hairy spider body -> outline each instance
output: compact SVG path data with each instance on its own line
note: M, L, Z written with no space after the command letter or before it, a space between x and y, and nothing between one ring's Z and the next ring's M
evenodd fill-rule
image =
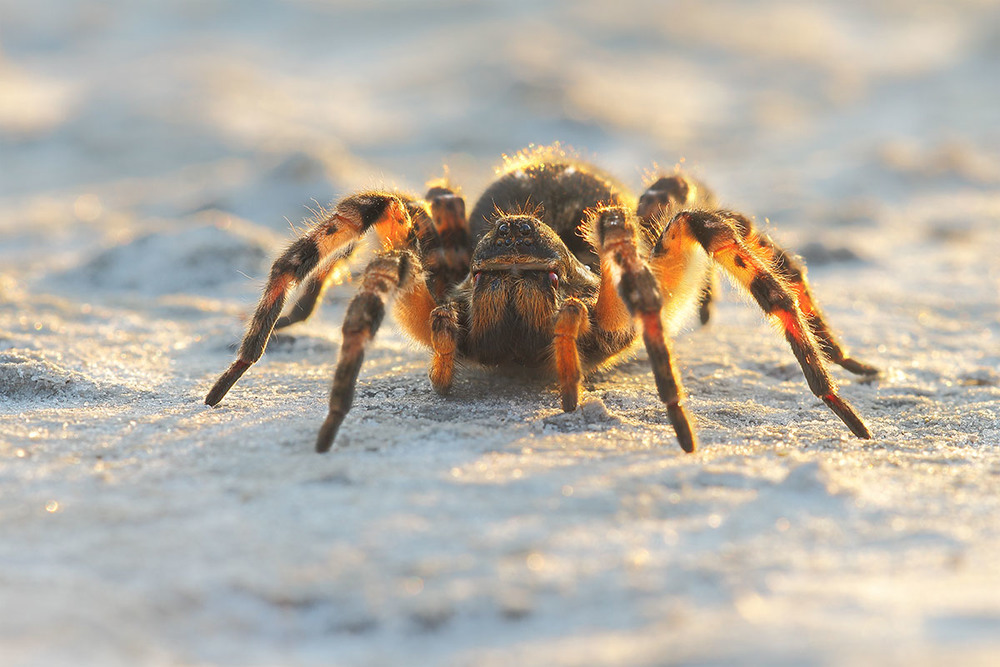
M448 187L433 186L423 198L381 191L364 192L345 198L276 260L236 359L207 395L206 403L214 406L262 354L271 331L305 319L313 312L336 268L350 255L358 239L372 231L382 246L362 274L360 290L348 306L327 417L317 438L317 451L328 451L351 404L365 348L380 326L387 305L394 296L396 318L413 337L433 350L429 380L440 394L450 391L456 363L468 362L490 367L511 365L549 370L558 379L563 410L572 411L577 407L580 381L589 370L612 363L642 338L658 390L683 450L694 451L697 443L669 346L669 335L696 308L704 324L710 317L715 265L721 266L783 330L810 388L860 438L872 437L859 415L840 396L824 362L832 361L857 374L874 374L877 370L848 356L831 331L808 288L803 267L740 214L717 208L713 194L694 179L679 173L657 178L637 201L626 188L593 167L553 148L520 154L478 200L467 219L464 200ZM302 282L300 294L287 315L279 317L290 288Z

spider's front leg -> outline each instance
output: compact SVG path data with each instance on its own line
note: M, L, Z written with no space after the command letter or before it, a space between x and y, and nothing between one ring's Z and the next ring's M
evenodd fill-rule
M390 251L375 258L366 268L362 276L360 289L348 306L343 327L343 340L330 394L328 414L317 436L316 451L321 453L329 450L340 426L352 404L358 376L363 360L366 345L375 335L382 321L389 300L396 295L412 304L419 303L428 311L434 301L424 282L415 278L420 272L419 260L408 250Z
M410 232L411 221L403 202L393 194L381 192L366 192L343 199L330 215L313 226L307 234L294 242L273 264L261 298L249 323L236 359L220 377L205 398L205 404L212 406L217 405L248 368L261 357L281 312L290 288L309 277L319 266L321 272L349 252L354 242L371 228L376 229L384 247L396 247L402 244ZM313 307L321 292L322 279L319 284L309 286Z
M627 310L627 314L641 323L644 343L649 357L660 399L665 404L680 445L685 452L694 452L697 447L697 438L689 416L682 403L684 396L679 376L672 362L669 344L665 335L661 318L663 299L655 277L639 252L638 219L622 206L613 206L595 210L592 223L602 263L602 275L611 277L602 281L601 293L596 307L598 322L610 323L621 319L622 303ZM613 286L617 287L616 299L608 291Z

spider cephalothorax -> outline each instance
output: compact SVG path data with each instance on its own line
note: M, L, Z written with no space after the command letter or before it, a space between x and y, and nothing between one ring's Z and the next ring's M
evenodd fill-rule
M829 328L808 287L803 267L740 214L717 208L713 195L700 183L680 173L659 177L637 201L625 188L591 166L552 148L519 154L480 198L467 219L464 200L448 187L436 185L422 198L374 190L347 197L287 249L275 262L236 359L207 395L205 403L215 406L251 364L260 359L272 330L303 320L311 314L335 271L349 256L359 238L372 231L382 246L363 272L360 289L348 307L343 328L343 342L331 392L329 412L317 439L317 451L328 451L350 407L365 347L379 328L387 303L394 298L397 319L412 336L433 350L429 380L440 394L450 391L456 360L488 366L515 365L549 370L559 382L563 410L572 411L577 407L580 382L587 371L613 362L641 338L647 351L657 388L684 451L694 451L697 443L667 339L687 314L698 308L703 324L710 316L715 264L721 266L783 330L811 390L860 438L872 437L862 419L839 395L824 362L835 362L855 374L875 374L877 370L848 356ZM302 282L300 294L287 315L279 317L289 290Z
M566 299L579 293L597 293L597 278L572 255L554 231L536 218L524 215L500 216L493 226L480 240L472 257L470 278L456 288L455 296L467 312L462 321L466 328L458 349L464 357L485 365L543 365L550 356L556 314Z

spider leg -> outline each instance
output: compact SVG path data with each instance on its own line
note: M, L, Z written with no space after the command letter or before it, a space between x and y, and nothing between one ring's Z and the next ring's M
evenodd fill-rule
M430 233L421 238L421 260L431 282L428 286L438 301L443 302L449 289L459 283L468 276L471 258L471 238L469 232L464 198L445 187L436 186L429 189L425 197L429 205L431 219L433 223Z
M638 201L637 214L641 219L648 243L652 245L657 241L668 221L679 211L705 208L716 209L715 196L706 186L684 174L678 173L673 175L662 177L650 185ZM718 289L717 279L713 267L708 267L705 271L698 303L699 318L702 325L707 325L712 317L714 296Z
M715 272L710 266L706 272L704 283L698 303L699 320L703 326L708 324L714 311L714 304L715 294L718 289L718 283Z
M429 377L435 390L438 394L445 395L450 391L454 374L454 357L458 345L459 331L459 315L456 303L449 303L436 308L430 313L431 329L431 345L434 353L429 373Z
M559 380L562 408L566 413L575 410L578 404L579 388L582 377L581 363L576 340L582 335L586 334L590 326L588 309L582 301L574 296L565 300L558 312L555 319L553 348L557 374Z
M351 255L352 250L349 246L344 252L345 258L336 258L323 264L315 269L308 276L295 302L286 314L279 317L274 326L274 330L278 330L308 319L313 313L330 283L332 282L338 271L343 269L346 257Z
M679 376L671 361L671 353L661 319L663 300L657 281L648 264L639 257L638 222L624 207L613 206L599 209L592 214L597 245L602 262L602 276L611 276L611 283L617 287L617 296L631 317L641 322L644 342L652 368L660 399L665 404L680 445L685 452L694 452L697 447L697 438L686 410L682 403L684 395ZM606 300L607 282L602 282L601 294L596 307L599 323L602 318L614 320L615 308L602 305L601 301Z
M471 257L469 232L464 199L446 186L434 186L429 189L425 196L429 213L418 227L418 233L421 262L425 268L426 284L435 301L442 304L426 315L415 313L409 318L411 331L423 324L417 321L429 322L429 333L426 337L434 352L429 377L436 392L444 396L450 391L454 374L454 359L460 336L460 304L448 297L450 291L468 276Z
M875 375L880 372L877 368L848 356L846 349L837 339L827 322L809 288L804 265L799 260L776 244L765 234L754 229L751 223L747 220L748 232L744 238L745 245L773 267L774 271L785 279L797 298L798 304L824 355L827 359L858 375Z
M433 299L420 280L414 279L420 272L419 262L409 250L384 252L370 262L363 273L360 289L348 305L343 326L343 339L330 393L328 414L318 434L315 451L323 453L329 450L340 426L352 404L358 375L363 361L365 348L375 335L383 319L388 302L395 295L405 298L411 297L426 304L433 304Z
M248 368L261 357L292 286L306 279L311 272L326 261L335 261L348 252L354 241L370 229L376 229L383 246L389 248L403 246L411 228L411 221L405 206L397 196L382 192L365 192L347 198L341 201L330 215L316 224L306 235L296 240L273 264L261 298L249 323L236 359L220 377L206 396L205 403L211 406L217 405Z
M327 288L340 271L346 271L346 265L356 246L352 243L336 256L321 263L310 273L301 290L296 301L286 314L278 318L274 330L281 329L309 318L315 310ZM403 197L403 201L406 206L412 222L415 235L421 247L431 247L440 243L424 202L413 200Z
M855 410L839 396L836 385L823 363L823 352L797 301L793 284L768 261L760 256L744 242L750 228L750 222L746 217L729 211L693 211L679 213L668 225L653 251L654 261L682 254L696 242L740 284L745 287L764 312L782 326L786 339L796 357L811 391L828 405L858 438L871 439L871 433Z

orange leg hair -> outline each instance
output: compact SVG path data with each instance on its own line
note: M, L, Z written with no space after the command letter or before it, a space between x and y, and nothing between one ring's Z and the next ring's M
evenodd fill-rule
M582 379L581 363L577 347L577 339L589 329L588 309L579 298L571 297L563 303L555 318L553 351L560 388L562 407L564 411L569 412L575 410L578 404L579 386Z
M431 331L431 344L434 354L429 376L435 391L440 394L447 394L450 390L453 381L454 371L454 359L457 343L459 325L458 320L458 314L453 303L435 308L430 313Z

